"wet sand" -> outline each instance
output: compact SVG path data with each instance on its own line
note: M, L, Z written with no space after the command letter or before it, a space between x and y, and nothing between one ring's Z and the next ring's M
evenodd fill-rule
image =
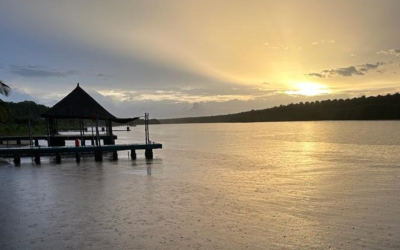
M145 160L142 151L137 161L130 161L124 153L117 162L106 160L102 163L96 163L89 157L78 164L72 159L64 159L60 165L44 160L42 166L35 166L28 160L19 167L9 166L0 167L0 249L400 249L400 148L396 138L400 138L397 128L399 123L388 122L374 123L349 123L322 122L316 123L220 124L185 125L164 125L151 127L152 140L163 142L165 148L155 152L156 160ZM138 131L118 134L121 143L139 138L143 134Z

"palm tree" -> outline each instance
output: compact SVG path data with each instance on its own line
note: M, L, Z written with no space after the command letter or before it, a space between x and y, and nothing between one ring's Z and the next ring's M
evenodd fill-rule
M0 99L0 120L3 122L7 120L8 116L8 111L7 107L6 102ZM5 81L0 80L0 94L7 96L11 93L11 89L8 85L3 82Z

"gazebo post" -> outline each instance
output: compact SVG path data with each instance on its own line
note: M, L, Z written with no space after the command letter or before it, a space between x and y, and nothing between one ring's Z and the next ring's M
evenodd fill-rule
M85 130L84 123L83 119L81 119L81 123L82 131L83 135L85 135Z
M49 118L46 117L45 120L46 124L46 128L47 142L48 146L51 146L49 145L50 141L50 140L49 136L50 138L49 133L49 120L48 122Z
M108 130L110 138L110 141L111 145L115 145L115 143L113 135L112 125L112 121L110 120L109 119L108 126Z
M101 145L100 141L99 132L99 127L98 129L99 125L99 120L100 119L96 118L96 136L97 146L100 146Z
M49 128L49 133L48 146L54 146L54 140L55 142L54 138L55 130L54 118L50 117L48 118Z
M81 140L81 145L84 146L85 144L83 137L83 132L82 123L82 119L79 119L79 128Z
M91 144L92 146L96 145L97 146L96 144L98 143L95 144L94 139L93 124L92 123L91 129L92 135Z
M56 136L58 133L58 123L57 118L53 118L53 122L54 126L53 136Z

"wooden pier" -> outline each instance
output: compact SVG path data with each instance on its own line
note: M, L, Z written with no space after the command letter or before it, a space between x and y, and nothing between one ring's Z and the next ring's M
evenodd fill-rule
M52 137L54 138L49 138L48 136L44 135L33 135L32 138L36 147L39 146L39 140L43 140L48 141L49 139L54 140L55 140L59 143L56 143L61 146L66 146L65 141L73 141L77 139L80 139L82 145L84 146L86 145L86 141L91 141L91 145L94 145L95 143L96 138L94 136L90 135L76 135L70 134L72 135L57 135ZM16 145L21 145L22 140L23 141L29 141L31 137L27 136L1 136L0 139L0 144L7 144L11 141L16 143ZM99 139L102 140L104 145L109 145L111 144L111 140L109 135L99 135ZM114 142L117 139L117 135L113 135Z
M136 150L144 150L146 159L153 159L153 149L161 149L163 144L155 143L152 144L126 144L114 145L92 146L84 146L80 147L68 146L37 147L2 148L0 150L0 157L8 158L13 156L15 165L17 165L21 163L20 157L34 157L35 164L40 164L41 160L40 159L41 156L55 156L58 163L62 162L61 161L61 155L75 155L77 162L80 162L82 152L83 153L94 153L95 161L102 161L104 152L112 152L113 159L116 160L118 159L118 151L123 151L130 150L131 159L136 159Z
M35 164L40 164L41 160L40 156L55 156L58 163L61 163L61 155L75 155L77 163L81 161L81 154L94 154L95 161L102 161L104 152L112 152L113 159L118 159L118 151L131 150L131 159L136 159L136 150L144 150L146 159L153 159L153 149L162 149L162 144L150 142L149 133L149 114L145 113L145 144L123 144L115 145L115 141L118 137L113 134L113 123L125 124L139 119L139 117L123 118L117 118L106 110L102 106L80 87L78 83L75 89L41 116L46 119L46 135L32 135L29 122L29 136L0 137L0 145L7 141L7 148L0 148L0 157L13 157L16 165L20 164L22 157L34 157ZM66 135L60 134L58 123L58 119L78 119L79 127L79 134L71 135ZM16 145L21 145L22 140L29 141L29 147L21 147L9 148L8 141L16 141ZM91 128L91 133L84 128L85 120L90 120L96 125ZM103 121L105 126L102 130L106 134L100 134L99 129L99 121ZM65 146L66 140L75 140L75 146ZM47 146L42 148L39 144L39 140L47 140ZM91 146L85 146L87 140L91 140ZM126 126L127 131L130 131L130 127ZM100 144L102 139L104 145Z
M37 148L39 145L39 140L43 140L46 141L50 140L57 141L57 144L61 146L65 146L65 141L74 141L77 139L79 139L84 147L86 145L86 141L91 141L92 145L96 144L95 143L96 138L94 136L90 135L57 135L52 137L54 138L49 138L48 136L44 135L36 135L32 136L32 141L34 141L34 144ZM1 136L0 139L0 144L7 144L11 141L15 141L17 145L21 145L21 141L28 141L30 140L29 136ZM111 144L111 140L109 135L99 135L99 139L102 140L104 145L109 145ZM119 138L115 135L113 135L113 137L114 141Z

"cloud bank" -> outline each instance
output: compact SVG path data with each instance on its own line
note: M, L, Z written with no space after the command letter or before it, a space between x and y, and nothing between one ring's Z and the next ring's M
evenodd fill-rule
M388 50L382 50L378 52L378 54L387 55L389 55L399 57L400 55L400 49L390 49Z
M9 67L12 73L23 77L64 77L72 75L78 75L79 71L75 70L59 71L53 69L49 69L43 66L37 65L9 65Z
M320 72L315 72L307 74L305 75L309 77L320 78L329 78L339 76L347 77L364 75L371 71L377 72L381 73L380 69L385 66L393 64L392 60L385 62L378 62L374 64L368 63L360 65L334 69L324 70Z

